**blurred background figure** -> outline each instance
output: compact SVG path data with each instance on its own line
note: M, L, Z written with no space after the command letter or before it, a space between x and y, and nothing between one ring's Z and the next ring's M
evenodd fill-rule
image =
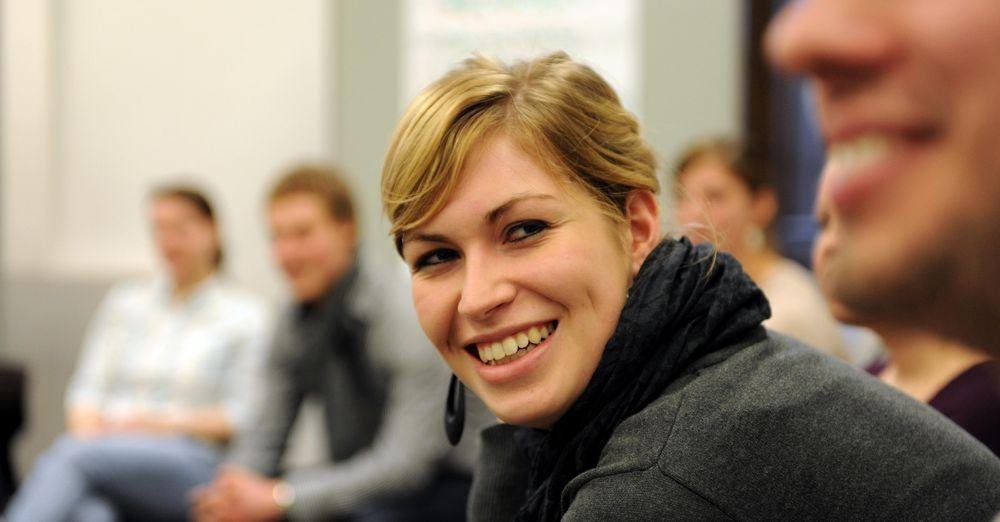
M24 370L19 366L0 359L0 510L4 509L10 497L16 489L17 482L13 467L12 452L13 440L20 430L25 420L24 404L26 395L26 387Z
M720 250L733 254L766 295L770 303L772 315L764 324L768 328L790 335L841 359L848 359L839 326L831 314L809 271L776 251L770 241L770 230L778 210L777 197L767 178L767 174L742 144L723 138L710 138L695 144L682 152L674 170L676 183L677 219L684 233L695 243L712 242Z
M66 394L67 432L40 458L5 513L10 521L139 519L143 520L184 519L186 512L186 492L195 485L210 481L222 447L228 442L245 414L247 391L251 389L267 319L264 306L256 298L226 282L218 273L223 257L221 238L211 205L204 195L191 188L170 186L154 191L149 203L149 221L164 271L155 277L127 281L112 288L91 323L77 370Z
M833 315L843 322L871 328L881 337L886 355L867 369L883 381L939 411L986 445L996 454L1000 456L1000 366L987 352L970 347L928 331L921 330L917 325L907 326L878 320L877 316L868 315L845 304L838 294L838 287L831 282L832 273L843 268L837 266L842 254L838 250L851 247L841 242L842 225L836 209L829 201L829 191L820 191L817 204L817 216L822 228L814 248L814 264L821 288L828 298Z
M238 438L231 456L211 485L194 493L194 516L203 521L240 520L462 520L471 480L472 445L464 444L465 459L451 452L444 438L442 419L448 374L418 326L401 265L373 263L360 256L354 200L342 176L333 168L307 165L291 169L272 187L266 203L274 257L286 278L294 299L285 310L268 352L264 384L251 426ZM322 404L327 458L315 467L293 470L281 468L292 426L308 398Z

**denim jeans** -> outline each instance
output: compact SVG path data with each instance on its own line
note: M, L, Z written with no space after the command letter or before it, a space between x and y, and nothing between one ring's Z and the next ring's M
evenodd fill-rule
M187 496L191 489L212 480L221 457L217 449L210 444L186 437L141 435L110 436L87 439L64 435L39 459L8 507L6 518L11 522L61 521L68 520L92 522L118 520L183 520L187 518L189 504Z

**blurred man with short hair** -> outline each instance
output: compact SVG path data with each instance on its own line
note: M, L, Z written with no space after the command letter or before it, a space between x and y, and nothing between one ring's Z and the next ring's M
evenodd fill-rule
M249 430L238 439L229 464L223 466L212 486L194 493L195 513L200 520L354 519L417 520L462 518L470 480L467 463L458 462L446 444L441 423L448 374L421 332L409 300L407 281L388 272L380 273L359 261L356 223L351 196L341 177L331 169L307 166L294 169L277 182L269 195L267 208L273 254L286 277L295 299L278 328L269 356L259 410ZM322 401L330 463L321 467L283 474L279 467L295 417L307 395Z

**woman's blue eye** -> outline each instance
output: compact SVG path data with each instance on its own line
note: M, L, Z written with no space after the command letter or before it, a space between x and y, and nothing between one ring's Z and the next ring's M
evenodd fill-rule
M522 240L535 235L547 229L548 228L548 224L542 221L533 220L516 223L507 229L506 240L514 242Z
M414 264L414 270L418 270L425 267L437 265L454 259L458 257L457 252L450 249L437 249L428 252L419 257Z

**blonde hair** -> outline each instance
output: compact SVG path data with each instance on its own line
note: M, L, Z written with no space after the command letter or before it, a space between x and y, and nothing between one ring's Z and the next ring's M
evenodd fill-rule
M555 178L581 186L611 219L624 220L626 196L635 189L659 191L654 152L641 135L637 119L622 106L613 88L588 66L575 62L561 51L527 61L521 61L508 65L484 55L471 58L423 90L408 107L396 129L382 171L382 195L384 210L391 222L391 231L400 249L404 233L422 225L441 210L459 182L463 166L472 151L488 135L503 134L550 172L563 174Z

